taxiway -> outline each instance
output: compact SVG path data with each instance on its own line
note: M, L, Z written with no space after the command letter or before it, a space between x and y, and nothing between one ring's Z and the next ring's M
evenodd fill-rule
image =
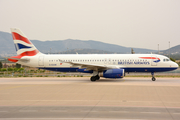
M151 119L158 120L156 119L169 120L178 120L180 117L180 78L159 78L154 82L149 79L151 78L144 78L126 77L122 79L103 79L95 82L91 82L88 77L76 78L0 78L0 119L5 120L33 120L37 119L50 120L54 119L71 120L71 119L76 120L94 120L127 119Z

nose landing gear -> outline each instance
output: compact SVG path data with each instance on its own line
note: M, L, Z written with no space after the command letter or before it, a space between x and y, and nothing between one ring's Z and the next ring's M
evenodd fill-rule
M156 81L156 78L154 76L154 72L151 73L152 77L152 81Z

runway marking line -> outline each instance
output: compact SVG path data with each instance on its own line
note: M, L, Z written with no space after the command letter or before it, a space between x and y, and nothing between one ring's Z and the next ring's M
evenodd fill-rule
M161 112L139 112L141 113L145 113L156 114L161 114Z
M19 110L19 112L37 112L37 110Z
M7 111L0 111L1 112L9 112Z
M180 114L180 113L172 113L175 114Z
M90 112L90 110L88 111L83 110L85 111L79 111L82 112Z
M67 110L50 110L50 112L67 112Z
M132 105L134 106L126 105L96 105L96 107L126 107L130 108L128 107L135 108L165 108L164 106L136 106ZM72 104L74 105L66 104L68 105L58 105L62 107L65 106L75 107L74 106L78 107L82 107L86 106L87 107L91 107L95 105L76 105ZM165 107L168 108L170 108L179 109L180 107L174 107L170 106L172 107ZM4 106L9 107L9 105L8 105L0 105L4 107L6 107ZM7 100L10 101L20 101L18 100ZM6 100L0 100L3 101L8 101ZM18 105L12 105L15 106L20 106ZM40 106L45 106L43 105L37 105ZM51 106L53 106L52 104ZM54 106L56 106L55 104Z
M145 119L116 119L108 118L110 119L106 118L3 118L3 120L27 120L25 119L30 120L67 120L65 119L69 120L73 120L71 119L78 120L147 120ZM1 117L0 119L1 120Z
M114 112L125 113L130 113L127 111L108 111L110 112Z
M24 85L22 86L18 86L5 88L4 89L0 89L0 91L3 90L14 89L15 88L26 87L30 85Z

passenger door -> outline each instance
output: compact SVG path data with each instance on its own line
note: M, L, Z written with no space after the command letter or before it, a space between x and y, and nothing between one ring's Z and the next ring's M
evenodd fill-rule
M157 66L157 62L153 62L156 61L157 61L157 56L152 55L151 58L151 66Z
M44 56L39 56L39 58L38 62L39 66L44 66Z

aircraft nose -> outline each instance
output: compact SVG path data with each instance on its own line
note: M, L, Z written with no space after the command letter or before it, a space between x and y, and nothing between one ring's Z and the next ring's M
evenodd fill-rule
M173 67L179 68L178 67L180 66L178 64L174 62Z

